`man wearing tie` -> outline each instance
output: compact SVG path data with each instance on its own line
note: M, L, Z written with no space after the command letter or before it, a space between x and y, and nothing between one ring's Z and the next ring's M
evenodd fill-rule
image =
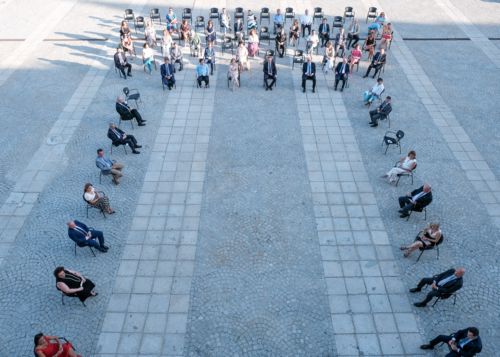
M122 96L118 96L116 100L116 103L115 108L123 120L132 120L135 118L138 124L138 126L145 126L146 124L145 125L146 120L143 120L142 116L140 114L137 109L133 109L129 107L125 100Z
M401 209L399 211L401 219L408 216L410 211L416 208L423 208L428 205L432 202L432 195L431 186L426 183L419 188L404 196L399 197L399 204Z
M389 96L386 97L386 98L377 109L369 111L370 119L370 126L373 127L377 127L378 125L378 120L385 120L392 110L391 99L393 99Z
M375 54L370 65L369 66L366 73L363 77L364 78L368 77L369 74L372 68L376 70L372 78L374 78L381 69L385 63L386 61L386 57L385 50L381 47L380 51Z
M482 349L482 343L479 334L479 330L475 327L470 327L458 331L450 335L439 335L427 344L421 345L420 348L424 350L432 350L437 344L444 343L448 344L450 352L446 357L473 356L477 353L480 353Z
M172 88L175 84L175 80L174 69L173 65L169 63L169 58L165 56L164 60L164 64L162 64L160 68L162 79L162 81L163 85L167 86L170 91Z
M421 279L416 288L409 289L410 293L420 292L425 285L431 285L431 290L423 301L415 303L414 306L419 307L425 307L427 303L435 297L440 297L448 295L448 296L461 288L463 284L463 280L462 278L465 272L464 268L460 267L455 269L450 269L444 272L429 278L425 278Z
M342 92L344 88L349 76L350 68L349 64L347 62L347 58L343 56L343 60L342 62L337 64L335 71L335 78L334 89L336 92L339 81L342 81L342 85L341 90Z
M127 76L132 77L131 73L132 65L128 63L125 55L122 48L118 47L116 52L114 56L114 60L115 66L121 73L126 80ZM125 72L125 67L127 70L127 75Z
M274 85L276 81L277 73L277 68L272 56L268 56L266 62L265 62L263 67L264 77L264 81L266 89L267 92L267 90L271 90Z
M98 231L88 227L83 223L76 220L72 220L67 222L68 230L68 235L70 239L76 243L79 247L90 246L104 253L108 251L109 247L104 244L104 237L102 231Z
M315 91L316 84L315 65L312 61L310 56L308 56L307 61L307 62L303 64L302 75L302 87L304 94L306 90L306 81L308 80L312 80L313 84L312 92L314 93Z
M213 43L212 42L208 42L208 44L207 48L205 48L204 52L204 56L205 62L207 65L210 64L210 75L213 75L213 72L215 68L215 51L213 47Z
M322 22L319 27L319 36L321 40L321 47L325 47L326 44L329 40L330 27L328 23L326 18L323 18Z
M114 123L110 123L107 136L111 139L114 146L124 145L128 145L132 150L133 154L139 154L141 153L135 149L140 148L143 146L138 145L137 141L133 135L129 135L120 129L116 127Z

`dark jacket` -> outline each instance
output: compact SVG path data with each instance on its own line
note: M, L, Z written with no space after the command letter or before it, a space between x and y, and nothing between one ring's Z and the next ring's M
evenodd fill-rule
M463 285L463 281L462 277L461 277L449 282L448 282L442 286L439 286L437 290L440 295L447 295L459 290L462 286ZM437 285L441 280L442 280L454 274L455 274L455 269L453 268L441 273L436 275L431 278L436 282Z
M416 209L421 209L425 207L431 203L432 201L432 191L431 191L426 194L418 198L415 204ZM412 197L423 191L423 186L421 186L421 187L411 192Z
M163 82L166 83L167 70L167 66L168 66L169 72L170 77L171 75L171 80L175 80L174 70L174 66L170 63L167 65L165 63L160 66L160 69Z
M110 128L108 130L107 137L112 140L113 145L117 146L122 144L122 143L124 132L120 129L116 127L115 126L114 131ZM118 134L118 135L114 132L115 130Z
M372 60L372 65L381 65L385 63L386 59L386 54L383 54L383 55L379 52L377 52L374 56Z
M122 103L116 102L115 109L116 107L116 110L119 114L123 120L132 120L133 118L130 107L125 103Z
M476 353L480 353L482 349L482 344L480 336L464 345L463 348L460 348L459 343L461 339L466 338L469 328L460 330L453 334L452 333L452 337L455 338L458 349L459 348L458 352L458 356L465 357L473 357Z
M335 69L335 73L337 76L341 74L340 73L342 66L344 63L342 62L341 62L337 64ZM345 67L344 73L347 77L349 75L350 71L350 67L348 63L345 63Z
M326 32L328 37L330 32L330 27L328 23L324 24L323 23L319 26L319 30L318 31L320 36L322 36L324 32Z
M315 63L311 62L311 70L312 76L310 77L315 77L316 71ZM303 76L306 75L307 72L308 62L304 62L306 63L303 63L302 72Z
M79 246L84 246L88 244L88 242L86 238L86 235L79 231L79 230L68 228L68 234L69 238L73 241ZM87 234L89 231L89 227L87 226L83 223L76 220L74 221L77 227L82 228Z
M269 61L266 60L263 67L263 71L265 76L268 76L269 74ZM276 65L274 61L275 60L271 61L271 70L272 76L276 76L277 72L277 70Z
M125 55L124 53L116 52L114 55L114 59L115 67L119 68L123 67L120 61L119 57L121 56L124 63L127 64L127 60Z

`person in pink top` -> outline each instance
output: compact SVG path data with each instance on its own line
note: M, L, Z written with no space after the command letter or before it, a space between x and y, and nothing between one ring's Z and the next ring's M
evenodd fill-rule
M358 44L351 50L350 57L350 63L349 61L350 67L350 73L353 73L354 66L359 62L362 56L361 46Z

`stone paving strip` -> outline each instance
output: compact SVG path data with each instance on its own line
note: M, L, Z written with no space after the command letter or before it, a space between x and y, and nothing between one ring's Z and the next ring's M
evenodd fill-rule
M461 11L448 0L436 0L436 2L456 24L471 40L476 46L478 50L482 51L496 66L496 67L500 69L500 49L491 42L486 35L481 32Z
M311 93L311 84L307 83L309 91L305 95L300 87L301 70L295 69L295 91L313 200L324 271L326 279L336 346L339 356L379 355L399 355L414 356L422 353L418 349L422 338L397 267L388 236L380 215L372 188L363 165L362 159L340 92L331 92L334 77L326 82L323 74L318 74L317 94Z
M439 93L398 32L394 29L394 42L391 47L391 55L397 59L404 72L435 124L439 129L445 141L465 172L468 179L477 192L481 201L485 206L489 215L497 228L500 228L500 183L479 151L463 128L456 119L455 115ZM379 11L383 11L378 1L370 0L363 0L365 5L378 7ZM496 245L500 246L500 241L497 241Z

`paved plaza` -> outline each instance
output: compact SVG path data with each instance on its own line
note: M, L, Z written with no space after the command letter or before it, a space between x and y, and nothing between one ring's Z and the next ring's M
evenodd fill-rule
M68 338L83 357L153 356L445 356L448 350L443 346L429 352L418 348L437 335L477 326L484 346L480 356L497 356L500 333L500 239L500 110L495 96L500 90L500 2L493 0L318 0L262 1L204 0L159 2L154 0L104 1L65 0L0 1L0 124L0 357L33 356L33 336L39 332ZM381 142L388 125L387 121L372 129L361 95L374 85L374 78L362 78L368 65L366 53L344 92L334 91L334 74L320 71L323 49L312 57L317 66L317 92L301 92L301 64L292 69L292 47L284 58L277 58L278 78L274 91L263 90L263 52L275 46L264 41L259 58L250 59L252 69L241 74L241 88L228 89L227 72L231 51L221 52L222 34L218 32L216 69L207 89L197 88L194 71L196 60L184 46L184 70L176 73L176 89L162 90L159 68L150 75L143 70L140 54L144 35L130 23L139 57L133 61L133 77L125 81L114 69L113 60L124 10L131 7L137 15L149 16L150 8L160 8L163 24L154 25L160 35L169 5L180 17L185 6L193 9L193 16L208 16L210 7L253 10L294 7L296 17L321 6L329 23L348 6L353 6L364 38L367 32L366 13L371 5L385 12L395 31L384 72L385 94L393 98L390 130L403 130L402 153L391 147L385 155ZM117 147L110 153L107 124L119 121L114 105L124 86L139 89L142 99L138 109L148 124L140 127L122 123L122 129L134 135L143 146L138 156ZM421 279L461 265L465 268L464 285L456 297L420 309L412 305L424 296L407 292ZM63 306L52 272L59 264L82 273L94 281L99 295L82 306L77 299L66 298ZM102 231L111 250L106 254L78 248L68 239L66 221L74 218ZM445 238L436 260L436 250L404 258L399 246L409 244L426 223L440 221ZM414 212L408 221L399 218L397 198L425 183L432 184L434 199L425 216ZM407 151L416 150L418 163L413 184L404 177L396 188L380 178ZM105 218L96 210L87 211L81 192L88 181L107 194L116 213ZM126 166L119 186L114 186L107 175L100 180L95 161L97 147ZM305 49L304 38L297 48Z

